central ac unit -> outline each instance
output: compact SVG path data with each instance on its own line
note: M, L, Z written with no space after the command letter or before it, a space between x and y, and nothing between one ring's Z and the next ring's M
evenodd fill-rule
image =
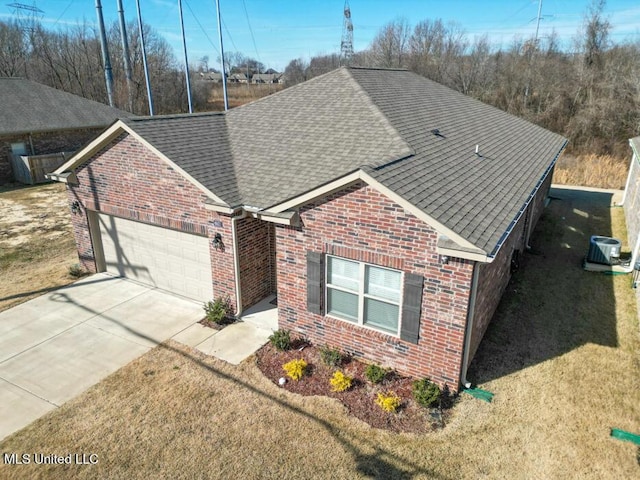
M587 261L591 263L596 263L608 265L614 265L618 264L620 260L621 242L619 239L595 235L591 237L587 259Z

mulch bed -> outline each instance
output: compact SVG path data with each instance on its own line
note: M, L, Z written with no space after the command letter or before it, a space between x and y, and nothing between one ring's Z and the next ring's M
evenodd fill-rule
M215 330L221 330L227 326L235 322L235 319L231 318L226 318L220 323L216 323L207 319L207 317L205 317L197 323L201 324L206 327L211 328Z
M450 408L453 404L453 398L447 398L442 406L447 408L426 409L415 402L412 393L412 379L400 376L391 371L380 384L373 384L367 380L365 374L366 364L353 359L344 359L341 365L336 367L327 366L322 360L318 348L301 340L295 340L290 350L282 352L277 350L269 343L262 347L257 353L256 364L265 376L277 385L281 377L288 379L283 387L287 391L305 396L321 395L338 399L347 407L349 413L373 427L395 432L424 433L443 428L450 415ZM375 402L378 392L393 391L402 398L402 404L396 413L385 412ZM298 382L286 376L282 366L289 361L303 358L308 364L306 373ZM332 392L330 380L334 372L339 369L353 378L352 388L343 392Z

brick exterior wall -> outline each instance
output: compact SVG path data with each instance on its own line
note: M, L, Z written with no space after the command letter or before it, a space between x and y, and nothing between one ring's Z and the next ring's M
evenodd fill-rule
M30 139L29 134L10 136L2 136L0 139L0 184L8 182L13 179L10 162L11 143L25 143L30 154L35 155L64 152L72 152L77 150L94 138L104 129L102 127L97 129L89 129L36 133L32 134ZM33 152L31 149L31 144L33 147Z
M627 228L628 242L630 249L634 247L640 234L640 160L634 153L630 167L630 179L629 184L625 193L625 198L624 209Z
M624 207L627 230L629 248L634 249L640 232L640 159L633 153L630 169L630 179L625 196ZM636 293L639 309L640 316L640 288L636 288Z
M250 217L237 221L237 230L242 298L243 309L246 309L275 292L274 276L275 272L275 255L272 254L274 241L274 224Z
M447 384L453 391L458 389L473 263L452 258L447 265L441 264L436 248L438 236L435 230L371 187L360 183L305 206L300 212L302 228L276 226L277 273L279 320L280 327L300 332L316 344L338 347L360 358L393 368L402 373L416 377L427 376L441 385ZM419 342L415 344L404 341L398 337L329 317L309 313L306 306L306 251L322 252L421 275L424 279Z
M235 308L235 281L230 217L204 208L205 194L131 136L124 134L108 144L77 170L78 185L68 185L69 202L78 200L82 207L81 212L71 216L80 262L89 271L96 272L96 261L89 228L88 210L112 215L205 236L212 240L216 233L221 233L225 247L224 251L216 251L209 241L211 259L214 296L229 296ZM221 221L222 227L214 227L214 221Z
M503 245L493 262L479 265L478 289L476 295L476 302L474 312L473 328L468 361L468 365L471 362L492 319L504 292L511 278L511 260L515 250L521 254L526 247L526 230L532 233L544 209L544 204L551 186L552 172L550 172L540 188L536 196L529 205L527 210L515 226L507 240Z

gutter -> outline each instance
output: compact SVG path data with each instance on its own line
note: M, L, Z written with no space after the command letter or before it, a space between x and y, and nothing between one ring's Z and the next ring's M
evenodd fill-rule
M247 213L244 209L237 215L231 217L232 242L232 246L234 261L235 291L236 291L236 318L240 317L243 311L241 289L239 255L236 221L245 218Z
M556 156L553 161L545 171L543 175L536 185L525 203L518 212L516 216L507 229L500 238L498 243L492 252L487 256L493 260L498 254L500 250L523 215L541 187L546 180L548 176L555 166L559 157L565 149L568 143L566 140L561 149Z
M475 308L478 286L478 282L480 267L481 263L475 262L473 269L472 282L467 314L467 323L465 331L465 341L461 369L460 382L465 389L471 388L472 383L468 381L466 377L467 373L473 328L473 323L475 315Z

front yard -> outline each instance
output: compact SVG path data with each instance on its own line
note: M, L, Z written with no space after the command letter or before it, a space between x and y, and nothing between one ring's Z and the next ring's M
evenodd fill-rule
M69 208L64 184L46 184L29 187L9 188L0 186L0 311L42 294L47 290L68 284L75 280L68 275L69 267L78 261L71 226Z
M555 197L534 234L533 253L526 255L482 344L469 376L483 388L496 394L492 403L485 403L463 394L445 428L427 434L397 434L373 428L349 415L337 400L324 397L305 397L287 392L263 376L252 358L236 367L173 342L158 347L76 398L0 443L1 453L95 454L96 465L4 465L0 462L0 478L374 478L546 478L636 478L640 473L638 446L609 438L611 427L640 433L640 344L636 306L629 276L610 276L582 271L580 264L591 234L612 235L626 240L622 209L609 207L610 195L554 190Z

